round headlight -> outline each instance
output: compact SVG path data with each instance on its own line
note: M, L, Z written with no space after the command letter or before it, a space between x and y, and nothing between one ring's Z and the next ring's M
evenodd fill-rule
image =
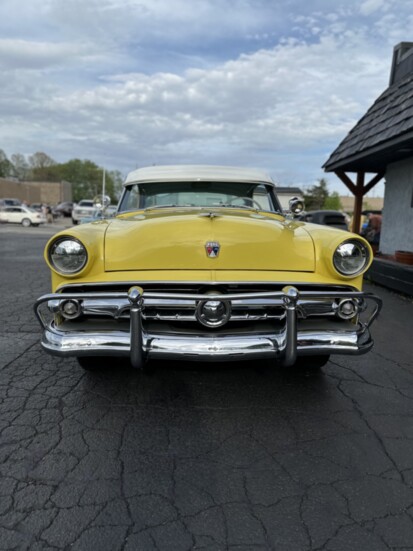
M340 274L348 276L355 276L362 272L367 265L370 257L369 251L366 245L360 241L356 240L350 240L340 244L336 249L333 256L333 263L335 268Z
M57 271L63 274L73 274L81 271L86 264L87 260L87 253L85 248L81 242L73 238L60 238L52 244L49 250L49 258L52 265Z

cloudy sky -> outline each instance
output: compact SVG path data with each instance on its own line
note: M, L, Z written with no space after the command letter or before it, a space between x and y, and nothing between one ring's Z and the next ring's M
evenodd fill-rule
M0 146L7 154L43 151L60 163L73 158L90 159L109 170L118 169L124 174L137 167L155 164L204 163L265 168L280 185L311 185L324 175L321 167L329 155L388 84L393 47L399 42L413 40L413 0L20 0L0 0ZM332 175L327 175L331 190L346 194L346 188Z

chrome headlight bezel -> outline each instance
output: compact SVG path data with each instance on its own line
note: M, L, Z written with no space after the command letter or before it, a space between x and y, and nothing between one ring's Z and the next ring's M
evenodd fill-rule
M334 268L341 276L350 277L355 277L363 273L369 265L370 259L370 249L363 241L353 238L341 242L336 248L332 256L332 261Z
M51 267L58 273L67 276L76 275L84 269L88 261L88 256L87 249L81 241L71 236L62 236L51 243L48 249L48 259ZM63 265L58 262L57 252L56 252L59 247L62 249L61 258L63 262ZM72 260L72 264L70 264L70 260ZM63 255L63 251L66 251Z

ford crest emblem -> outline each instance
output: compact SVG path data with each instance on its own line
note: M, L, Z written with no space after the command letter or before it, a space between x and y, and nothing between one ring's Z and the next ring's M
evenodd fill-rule
M205 245L207 256L211 258L215 258L218 257L220 249L220 244L217 242L207 242Z

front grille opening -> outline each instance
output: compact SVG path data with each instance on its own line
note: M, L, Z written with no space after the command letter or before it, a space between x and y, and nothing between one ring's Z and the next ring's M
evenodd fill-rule
M223 331L247 331L257 324L269 328L285 325L286 312L280 297L264 297L235 299L231 301L231 318L221 327L203 327L196 315L198 299L169 297L165 298L147 297L142 314L143 326L152 325L162 331L164 327L173 327L175 331L185 331L189 330L219 333ZM144 292L190 295L202 295L206 301L211 293L222 295L223 300L227 294L267 292L279 291L286 285L282 283L233 283L219 284L191 283L125 282L109 284L71 284L63 288L61 293L86 293L97 294L92 298L87 298L82 301L85 311L78 321L86 325L90 322L121 321L129 324L130 314L130 306L127 296L127 290L134 284L142 285ZM336 301L335 297L321 298L308 296L299 299L297 314L298 320L316 319L330 321L336 318ZM354 291L350 286L297 285L300 291L333 292ZM124 293L124 297L99 299L99 293L112 292Z

